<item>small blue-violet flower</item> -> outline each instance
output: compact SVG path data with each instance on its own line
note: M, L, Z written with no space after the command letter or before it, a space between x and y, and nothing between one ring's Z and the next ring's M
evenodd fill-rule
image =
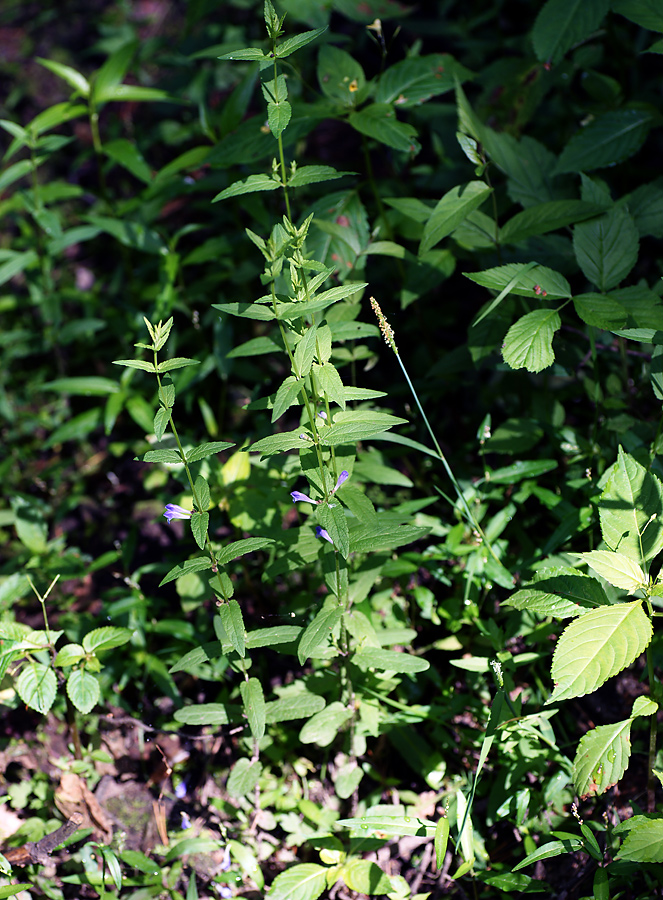
M227 871L230 869L231 865L230 848L227 844L224 850L223 860L220 867L221 871Z
M232 896L232 889L228 885L224 883L225 884L215 884L216 889L221 897L225 900L229 900Z
M174 792L176 797L179 799L184 799L187 793L187 789L186 782L182 781L176 785Z
M321 538L327 541L333 545L333 541L329 534L325 529L320 526L316 526L315 531L316 537Z
M190 828L192 824L189 816L185 811L180 812L181 820L181 826L182 830L186 830Z
M164 516L170 524L173 519L191 519L192 511L184 509L184 508L176 504L167 504L165 508Z
M292 491L291 496L294 502L307 502L316 505L319 501L314 500L307 495L299 491Z
M332 491L332 493L336 492L344 482L348 479L349 475L348 471L343 470L338 477L336 484Z

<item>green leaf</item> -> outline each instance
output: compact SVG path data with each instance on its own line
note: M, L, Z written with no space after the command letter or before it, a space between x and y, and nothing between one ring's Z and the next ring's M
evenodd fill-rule
M272 134L277 138L283 133L290 121L292 114L292 108L290 103L286 100L282 100L277 103L268 103L267 107L268 117L268 125Z
M199 557L185 561L184 563L179 564L172 568L159 584L160 587L187 574L206 570L212 568L212 563L209 557Z
M647 586L647 577L639 565L627 556L617 552L596 550L584 553L574 554L581 558L602 577L614 586L625 590L629 593L632 593Z
M272 412L271 421L275 422L294 404L300 401L302 392L303 382L294 375L289 375L278 388L274 401Z
M135 144L126 139L118 139L103 145L103 151L108 157L126 169L137 178L146 184L150 184L153 178L153 173Z
M554 653L551 674L556 687L546 704L594 692L599 686L632 663L648 647L652 634L652 625L642 606L642 601L628 603L621 603L608 607L589 611L573 621L560 636Z
M157 369L158 373L162 373L181 368L200 364L199 360L184 358L171 358L158 364Z
M161 441L170 422L170 410L161 406L155 415L153 425L155 436L159 442Z
M307 744L314 743L321 747L330 745L343 726L353 715L353 711L340 701L335 701L311 717L300 731L299 738L301 742Z
M167 247L158 233L141 222L128 219L120 220L106 216L90 215L86 219L94 226L114 237L120 243L127 247L151 254L158 255L166 255ZM154 371L153 367L149 370Z
M114 364L146 371L153 373L157 373L157 370L153 363L140 360L114 360L113 363Z
M380 77L374 99L378 103L392 103L399 107L405 108L421 104L433 97L454 89L455 85L472 77L472 73L448 54L431 54L422 56L412 56L388 66L385 72Z
M652 121L650 112L642 109L631 109L627 108L605 113L596 117L569 141L559 159L554 174L585 172L614 165L634 155L640 148L648 134Z
M211 726L224 725L241 720L241 707L228 707L219 703L210 703L208 704L198 704L182 708L175 711L174 716L175 720L184 724L199 726Z
M417 139L417 131L413 126L398 121L394 108L391 104L383 103L374 103L357 112L352 112L348 119L350 125L357 131L372 138L385 145L404 152L412 154L418 153L421 147Z
M67 644L59 650L54 661L55 666L64 667L76 665L85 657L85 651L81 644Z
M511 288L511 293L532 298L539 297L551 300L567 299L571 297L571 289L567 280L560 273L543 266L536 265L530 269L529 264L519 263L513 263L474 273L463 273L471 280L487 288L498 291L504 290L516 276L519 276Z
M182 460L179 451L167 449L160 450L148 451L144 454L142 461L148 463L179 464L182 464Z
M610 0L548 0L539 12L532 31L532 41L537 58L542 62L549 62L556 66L571 48L582 43L599 28L610 7Z
M328 868L312 863L304 863L293 866L277 875L270 887L270 900L317 900L327 887L327 877Z
M266 335L260 337L254 338L239 345L226 354L226 358L230 359L234 358L247 357L282 351L282 345L270 337Z
M87 633L83 638L82 645L86 651L95 653L115 648L123 645L131 640L133 632L129 629L116 626L102 626Z
M342 868L342 877L349 889L360 893L371 895L379 894L383 895L394 892L394 885L391 879L382 870L378 864L366 859L351 858Z
M543 860L566 854L577 852L584 849L584 844L582 840L578 838L574 838L561 841L550 841L530 854L512 869L513 872L532 864Z
M247 648L250 649L287 643L292 643L297 640L303 629L299 626L286 626L288 625L252 630L247 637L246 644ZM266 539L246 539L249 540L268 540Z
M198 501L198 508L200 512L206 512L209 508L211 499L209 486L207 480L202 476L197 476L194 486Z
M161 102L178 103L183 101L165 91L159 89L127 84L119 84L108 90L103 98L103 102L119 102L123 103L130 102Z
M309 374L316 351L317 326L312 324L305 332L298 342L294 354L294 364L293 369L294 373L297 377L302 378Z
M627 768L631 752L630 731L634 719L630 718L616 723L597 727L587 732L578 745L573 765L573 779L575 788L582 800L592 794L602 794L620 780Z
M589 203L582 200L563 200L559 201L548 201L531 206L510 218L500 230L500 244L516 243L536 235L548 233L598 215L603 212L604 208L594 203Z
M226 784L226 790L231 797L238 799L249 794L254 790L262 771L262 765L259 760L251 760L247 758L240 758L233 766L229 777Z
M253 738L259 741L264 735L265 731L266 715L264 695L260 681L257 678L253 677L246 681L240 682L240 692Z
M351 552L361 553L377 551L390 550L421 539L427 535L429 531L428 527L396 524L385 521L385 515L377 513L377 524L368 523L352 529L350 536L350 542Z
M223 566L229 562L241 556L265 548L275 542L270 538L260 537L248 538L233 542L225 546L221 552L217 555L217 564Z
M66 686L67 693L75 708L85 715L89 714L98 701L101 693L99 683L96 677L92 674L83 669L78 669L71 672L67 679Z
M114 88L122 82L129 68L138 47L138 41L129 41L120 47L110 55L101 67L95 74L93 84L93 98L95 103L102 103L111 96Z
M119 383L108 378L92 376L85 377L74 377L57 379L46 383L42 385L42 389L47 390L52 390L72 395L93 396L101 396L114 393L118 393L120 389Z
M504 361L513 369L525 368L531 372L536 373L551 365L555 360L552 343L555 332L562 326L559 314L554 310L541 309L529 313L517 320L508 331L503 343L502 354Z
M443 196L437 204L425 225L423 234L419 249L419 256L423 255L445 237L453 232L456 228L471 212L479 207L484 202L491 192L491 188L481 181L474 181L464 185L454 187Z
M240 606L238 602L234 599L226 603L222 603L219 607L219 614L225 631L232 646L236 650L240 657L244 658L245 654L245 628Z
M507 176L507 191L510 199L526 208L554 199L554 195L552 173L556 164L556 157L542 144L530 137L524 136L519 140L506 132L498 132L485 128L483 132L483 146L492 160Z
M293 449L300 449L304 444L304 439L300 436L305 433L302 428L294 431L274 434L253 443L246 449L251 452L258 452L263 456L267 456L286 452Z
M301 666L312 656L319 647L327 644L331 635L341 620L343 613L343 607L336 605L322 608L307 627L301 637L298 648L298 658Z
M318 57L317 74L319 84L323 94L332 100L344 106L354 106L357 96L364 88L366 81L362 67L350 54L330 44L326 44L321 47Z
M627 276L637 262L639 247L639 235L634 221L625 208L616 206L601 217L575 226L573 240L574 251L578 262L585 276L603 292L615 287Z
M293 36L285 40L277 46L275 55L277 59L283 59L290 55L294 52L314 41L328 29L328 26L322 27Z
M325 699L319 695L304 691L298 691L271 702L266 703L266 721L271 724L304 718L308 718L325 707Z
M612 5L613 11L623 16L644 28L654 31L663 32L663 12L657 0L613 0Z
M235 446L233 443L225 442L205 442L187 453L186 457L188 463L196 462L208 457L219 453L228 448Z
M526 609L544 616L552 616L558 618L574 617L596 607L610 605L605 593L598 580L570 568L552 568L538 569L534 581L501 603L519 609Z
M69 66L58 62L37 57L36 61L41 65L48 69L54 74L64 80L82 96L88 98L90 91L90 84L86 78L76 70Z
M57 689L57 681L55 673L52 668L41 663L35 662L28 662L21 670L14 683L15 688L19 696L25 705L42 714L48 713L55 700Z
M10 501L12 510L14 514L14 524L19 541L33 554L39 555L45 553L48 547L48 527L41 509L37 504L21 496L13 496Z
M347 517L343 508L338 502L332 503L322 503L316 507L315 513L319 523L328 533L332 540L335 548L340 552L344 559L347 559L349 552L349 534Z
M620 849L618 855L619 859L634 862L659 863L663 862L663 819L657 818L640 822L631 829Z
M370 669L411 674L428 670L431 666L426 660L411 654L392 650L386 650L365 646L356 652L352 658L353 663L363 671Z
M602 536L606 544L644 567L647 561L654 558L663 548L663 486L658 478L643 467L620 447L617 461L611 468L599 502L599 513Z
M297 168L294 174L290 176L287 183L288 187L293 188L316 183L337 179L349 175L354 175L354 172L339 171L329 166L321 165L310 165Z
M400 424L404 424L408 421L386 413L358 410L337 413L333 425L320 429L320 443L324 446L335 446L345 443L354 443L368 438Z
M434 838L434 844L436 859L436 868L439 870L443 866L445 858L449 835L450 828L448 819L444 816L439 819L436 826Z
M343 411L346 407L345 388L337 369L332 363L326 363L321 366L317 364L313 365L312 370L320 390L327 395L328 399L333 402L338 404Z
M209 524L209 513L205 511L198 511L194 510L190 520L191 528L193 536L197 544L200 549L205 549Z
M211 201L214 202L249 193L275 190L283 186L281 182L266 174L250 175L246 180L236 182L216 195Z
M218 57L218 59L223 60L250 61L255 61L269 58L265 52L258 48L246 48L242 49L236 50Z
M234 303L212 304L212 307L223 312L240 317L263 321L268 321L272 320L276 317L273 311L269 308L261 304L244 302L232 302Z

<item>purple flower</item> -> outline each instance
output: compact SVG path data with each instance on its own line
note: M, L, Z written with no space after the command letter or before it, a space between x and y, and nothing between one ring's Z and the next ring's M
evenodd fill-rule
M185 799L187 792L186 782L182 781L176 785L174 793L178 799Z
M225 900L229 900L232 896L232 889L226 884L216 884L215 886L220 896Z
M231 865L230 850L229 845L226 845L222 862L220 867L223 872L230 870Z
M343 470L338 477L336 484L332 491L332 493L336 492L340 487L349 477L349 473L345 470Z
M164 516L170 524L173 519L191 519L192 512L176 504L167 504L165 508Z
M181 820L181 826L182 830L186 830L191 828L191 822L189 816L185 811L180 812Z
M299 491L295 491L291 492L292 499L293 497L293 502L307 502L315 505L318 501L314 500L307 495Z
M327 541L333 545L333 541L329 534L325 529L320 526L316 526L315 531L316 537L321 538Z

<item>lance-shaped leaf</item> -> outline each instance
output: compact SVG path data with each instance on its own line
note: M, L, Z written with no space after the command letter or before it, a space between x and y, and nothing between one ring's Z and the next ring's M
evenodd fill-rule
M482 181L476 181L463 185L454 187L443 196L437 204L426 224L419 251L420 256L427 252L446 236L452 233L469 214L483 203L491 192L490 188Z
M542 615L563 618L574 617L596 607L608 605L608 600L600 583L593 577L588 576L571 568L559 567L539 570L534 581L505 600L503 604L519 609L526 609Z
M340 621L343 613L342 606L332 606L321 609L305 630L301 638L298 649L298 657L301 665L323 644L326 644L330 636Z
M585 561L596 572L614 586L632 593L646 586L648 579L641 567L631 559L623 554L617 552L597 550L576 555Z
M240 690L244 706L252 735L257 740L261 740L265 732L266 713L264 695L260 681L257 678L253 677L247 681L240 683Z
M652 634L652 624L643 610L641 600L589 611L572 622L560 636L553 658L552 675L555 687L548 703L592 693L607 680L631 664L648 647Z
M659 863L663 862L663 818L649 820L639 816L638 819L642 819L630 831L619 851L619 858L633 862L640 862Z
M559 315L555 310L541 309L529 313L517 320L508 331L503 344L502 353L505 362L513 369L525 368L531 372L536 373L550 366L555 360L552 343L555 332L561 327L561 321Z
M219 608L219 613L223 627L230 642L239 655L243 658L245 654L245 629L240 606L236 600L231 600L227 603L222 603Z
M299 737L302 743L315 743L321 747L329 746L343 726L353 716L353 711L342 703L337 701L330 704L324 709L312 716L301 729Z
M345 559L348 557L350 544L349 539L349 532L347 518L344 510L340 504L337 502L329 505L323 503L316 508L316 516L321 526L329 535L333 544Z

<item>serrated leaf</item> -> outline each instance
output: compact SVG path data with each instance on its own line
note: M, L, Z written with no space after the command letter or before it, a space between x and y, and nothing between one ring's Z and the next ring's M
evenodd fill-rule
M585 848L582 840L578 838L561 841L557 840L548 842L530 854L512 869L513 872L532 864L540 861L558 856L580 851Z
M87 652L97 652L104 651L121 646L131 640L133 632L129 629L116 626L102 626L87 633L83 638L82 645Z
M153 373L156 373L157 370L153 363L140 360L114 360L111 364L119 365L131 368L139 369Z
M155 435L158 441L161 441L170 421L170 410L169 410L161 406L155 415L153 425Z
M637 590L645 587L647 583L647 577L640 566L630 558L618 552L597 550L578 554L594 571L614 586L632 593Z
M297 343L294 354L294 374L300 377L305 377L309 373L316 351L316 346L317 326L311 325Z
M148 463L181 464L183 462L181 457L179 451L167 449L162 450L147 451L144 455L142 461Z
M320 48L318 57L317 74L319 84L323 94L335 102L347 107L354 106L356 95L364 88L366 81L362 66L349 53L330 44L326 44Z
M226 603L222 603L219 607L219 613L224 629L229 640L233 647L243 659L245 655L245 628L240 606L238 602L234 599Z
M234 446L234 444L229 442L207 442L200 445L187 453L187 463L196 462Z
M607 545L632 559L642 566L657 555L663 548L663 486L658 478L643 467L620 447L617 461L609 471L607 481L599 502L599 513L602 537Z
M579 743L573 765L573 781L577 792L583 799L592 794L602 794L621 779L628 765L631 752L630 731L633 720L630 718L613 724L597 727L587 732Z
M610 0L547 0L537 16L532 33L532 41L537 58L542 62L549 62L555 65L561 61L569 49L582 42L599 28L610 7Z
M99 683L96 677L83 669L79 669L73 671L69 676L66 683L66 688L68 696L75 707L86 716L91 711L98 701L101 693Z
M263 321L270 321L276 318L274 312L269 308L261 304L255 303L250 303L232 302L234 303L212 304L213 308L226 313L240 317Z
M212 568L212 564L209 557L198 557L200 558L191 559L179 564L172 568L159 584L160 587L176 579L193 572L203 571Z
M350 125L359 132L372 138L385 145L401 151L412 154L418 153L421 148L417 138L417 131L412 125L398 121L393 105L386 103L373 103L359 111L350 113L348 120Z
M273 422L277 421L292 405L300 401L301 397L303 382L294 375L288 375L279 387L276 393L273 406L271 420Z
M338 502L332 502L331 504L323 503L317 506L315 511L317 519L322 528L326 530L331 538L335 548L340 552L344 559L347 559L349 552L349 533L347 517L343 508Z
M305 439L300 436L307 433L302 428L298 430L270 435L250 445L247 449L251 452L257 452L264 456L273 455L279 453L283 453L293 449L300 449L304 444Z
M226 784L226 788L230 796L234 798L240 798L252 792L258 782L262 769L262 765L259 760L251 760L247 758L241 758L234 765Z
M421 56L412 56L390 65L380 77L374 100L379 103L393 103L399 107L405 108L423 103L433 97L454 89L456 84L472 77L472 73L448 54L430 54Z
M272 724L284 721L290 721L308 717L324 709L325 701L322 696L305 691L300 691L265 704L266 722Z
M342 606L329 606L319 611L307 627L301 637L297 651L300 664L303 665L310 656L315 654L315 650L324 644L326 645L332 633L342 618L343 610Z
M655 31L663 32L663 11L660 6L658 0L613 0L612 5L613 11L623 16L644 28Z
M574 172L586 172L620 163L638 151L647 136L652 122L650 113L643 109L621 109L602 114L594 119L575 135L571 139L564 149L558 161L555 174Z
M343 411L346 407L346 402L345 389L341 377L333 364L326 363L323 365L314 364L312 368L312 372L317 382L319 389L326 394L329 400L339 405Z
M378 864L370 860L354 858L345 863L342 868L342 876L347 886L351 890L370 895L382 895L394 892L395 885L386 873L384 873Z
M211 201L214 202L249 193L275 190L283 186L281 182L266 174L250 175L246 180L236 182L216 195Z
M634 220L625 208L616 206L608 212L589 222L580 223L574 227L573 245L576 258L585 276L603 292L615 287L626 277L636 264L639 250L639 236Z
M22 701L30 708L42 714L48 713L52 706L56 696L57 688L57 681L55 673L52 668L37 662L28 662L22 669L14 683L17 692Z
M522 317L511 326L504 340L502 354L504 361L513 369L525 368L534 373L541 371L553 364L555 358L552 343L555 332L561 327L561 320L556 310L541 309L531 312Z
M268 125L271 132L277 139L285 130L292 116L292 108L290 103L286 100L281 100L279 103L267 103Z
M302 743L314 743L321 747L330 745L343 726L353 715L353 711L340 701L335 701L311 717L300 731L299 738Z
M159 363L157 369L159 373L162 373L185 367L192 366L201 364L199 360L184 358L173 358Z
M269 58L260 48L244 48L242 49L236 50L218 57L218 59L223 60L250 61L257 61Z
M363 671L372 668L384 671L411 674L428 670L430 666L427 660L407 653L391 650L387 650L364 646L355 653L351 661Z
M630 830L618 853L618 859L634 862L659 863L663 862L663 819L658 818L639 823Z
M421 539L429 533L429 528L422 526L403 525L386 522L381 514L377 514L377 523L363 524L351 530L350 537L350 547L352 552L363 553L384 550L390 550Z
M500 230L500 244L517 243L530 237L550 232L596 216L603 212L604 208L594 203L589 203L582 200L564 200L560 201L548 201L531 206L513 216L505 224Z
M229 562L241 556L264 548L274 543L273 539L264 537L258 537L256 538L248 538L233 542L225 546L222 551L218 554L217 559L218 565L225 565Z
M502 603L517 609L527 609L541 615L561 618L574 617L590 609L610 604L599 582L594 578L569 568L550 568L538 570L535 582L518 591Z
M298 34L286 39L276 47L276 58L281 59L285 58L294 52L314 41L328 29L328 25L323 27Z
M491 192L491 188L481 181L473 181L453 188L442 197L433 210L425 225L423 234L419 249L419 257L434 247L441 240L455 230L466 217L483 203Z
M651 622L643 610L641 600L628 603L621 603L608 607L589 611L572 622L564 631L558 640L554 655L551 673L556 687L546 704L591 693L606 681L632 663L646 648L651 640L652 628Z
M262 647L288 643L292 643L297 640L303 629L299 626L291 626L285 625L253 630L247 635L246 645L247 649L252 649ZM247 539L250 540L259 540L257 539Z
M210 703L208 704L198 704L180 709L175 711L174 716L175 720L182 723L199 726L211 726L224 725L241 720L241 707L228 707L219 703Z
M193 510L190 521L192 533L197 544L200 549L205 549L209 524L209 513Z
M316 900L327 887L327 868L313 863L304 863L293 866L277 875L270 887L270 900Z
M306 185L337 179L349 175L354 175L354 172L339 171L330 166L318 165L311 165L297 168L294 174L289 178L287 183L288 187L294 188Z
M502 291L518 276L514 284L510 289L511 293L532 298L539 297L551 300L567 299L571 297L571 289L567 280L559 273L546 267L537 265L533 267L523 263L514 263L474 273L463 273L471 280L487 288L498 291Z
M206 479L202 476L197 476L194 486L195 491L198 501L199 511L204 512L208 510L211 500L210 490Z
M255 740L261 740L265 733L266 713L264 695L260 681L257 678L253 677L246 681L240 682L240 691L251 733Z
M320 443L324 446L335 446L345 443L354 443L368 438L385 431L399 424L404 424L408 421L389 414L362 410L360 411L347 411L336 415L334 425L320 429Z

